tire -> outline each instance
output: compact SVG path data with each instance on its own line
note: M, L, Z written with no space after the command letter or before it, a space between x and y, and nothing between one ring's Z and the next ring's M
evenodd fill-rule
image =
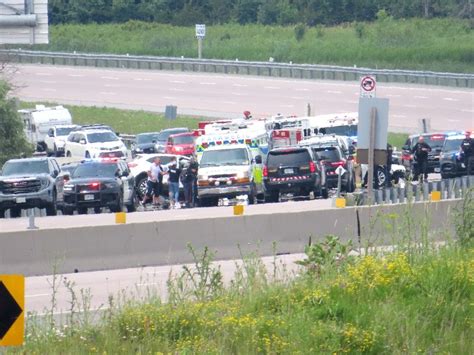
M88 208L82 207L81 207L76 210L78 210L78 214L83 215L87 214L88 212Z
M321 197L324 199L328 199L329 195L328 189L327 187L323 187L321 190Z
M116 213L118 212L122 212L123 210L124 205L123 204L123 196L121 195L119 195L117 201L117 202L114 206L110 208L112 212Z
M374 187L378 189L379 188L386 186L387 180L387 178L386 173L384 169L380 167L377 167L375 172Z
M130 204L126 206L127 210L127 212L136 212L139 201L138 196L134 193L132 197L132 200Z
M62 215L73 215L74 211L74 209L70 207L63 207L62 213L64 214Z
M57 214L57 198L56 191L53 191L53 202L49 205L46 208L46 215L49 216L56 216Z
M136 187L137 195L140 200L143 200L144 196L146 192L147 186L147 177L145 176L140 176L137 181L136 183Z
M94 213L96 214L100 214L102 212L102 208L100 207L94 207Z
M66 156L67 157L72 157L72 155L70 151L67 151Z
M279 202L279 194L280 196L279 190L274 190L269 193L270 194L265 194L265 202L268 203L274 203Z
M21 208L11 208L10 211L10 218L17 218L21 216Z
M89 152L87 150L85 153L85 157L86 159L90 159L91 157Z
M218 199L216 198L200 198L199 201L201 207L213 207L218 205Z

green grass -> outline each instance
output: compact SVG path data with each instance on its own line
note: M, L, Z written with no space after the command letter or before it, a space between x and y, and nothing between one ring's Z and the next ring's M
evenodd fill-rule
M300 41L296 40L294 27L228 24L208 27L202 54L205 58L267 61L271 56L278 62L324 64L378 68L412 69L454 72L474 72L474 32L468 21L448 18L427 20L423 19L395 20L389 18L371 23L351 23L329 28L317 27L308 28ZM162 24L132 21L122 24L58 25L50 27L50 44L33 47L42 50L129 54L144 55L197 57L197 43L195 39L193 27L176 27Z
M402 133L397 133L389 132L388 135L388 143L392 145L392 147L397 147L398 150L401 150L402 147L405 143L408 137L408 134Z
M474 289L474 250L451 245L437 250L429 248L385 255L345 259L319 273L310 272L295 279L270 283L270 277L261 271L261 265L249 258L243 266L250 274L240 277L229 289L223 290L216 281L201 284L206 291L209 285L214 286L214 292L200 293L197 300L185 299L164 304L154 297L141 305L131 301L121 308L106 312L101 323L83 325L78 318L66 327L42 328L30 324L25 346L16 350L32 354L91 353L126 354L134 353L213 354L239 353L244 354L301 354L332 353L393 354L435 353L468 354L474 347L472 307L472 296ZM218 271L212 270L210 276L218 275Z

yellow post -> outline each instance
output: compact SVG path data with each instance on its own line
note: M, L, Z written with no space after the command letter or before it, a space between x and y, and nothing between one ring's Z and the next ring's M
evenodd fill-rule
M433 201L440 201L441 199L441 192L439 191L432 191L430 196L430 200Z
M234 215L243 215L244 213L244 206L242 205L237 205L233 206L233 211Z
M117 212L115 215L115 220L116 224L125 224L126 222L126 213L124 212Z
M342 208L346 207L346 199L344 198L336 198L335 201L335 206L338 208Z

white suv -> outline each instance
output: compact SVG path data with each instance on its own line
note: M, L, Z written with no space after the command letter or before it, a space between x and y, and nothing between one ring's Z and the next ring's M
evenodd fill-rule
M85 129L71 132L66 140L65 149L65 155L68 157L93 158L119 158L126 159L127 155L127 149L125 145L115 133L106 129Z
M58 125L49 129L47 134L44 140L46 146L46 150L49 155L53 155L57 157L65 154L64 148L66 140L69 134L74 130L78 129L80 127L77 125Z

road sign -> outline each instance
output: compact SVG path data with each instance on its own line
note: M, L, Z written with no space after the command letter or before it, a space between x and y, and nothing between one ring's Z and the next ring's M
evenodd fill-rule
M24 276L20 275L0 275L0 346L15 346L22 345L24 341L24 293L25 285Z
M204 38L206 34L206 25L204 24L197 24L195 25L196 37L199 38Z
M346 173L346 168L345 170L342 166L337 166L339 167L335 170L336 174L341 176L344 175L345 171Z
M372 75L366 75L361 77L360 82L360 97L369 98L375 98L376 96L376 77Z

